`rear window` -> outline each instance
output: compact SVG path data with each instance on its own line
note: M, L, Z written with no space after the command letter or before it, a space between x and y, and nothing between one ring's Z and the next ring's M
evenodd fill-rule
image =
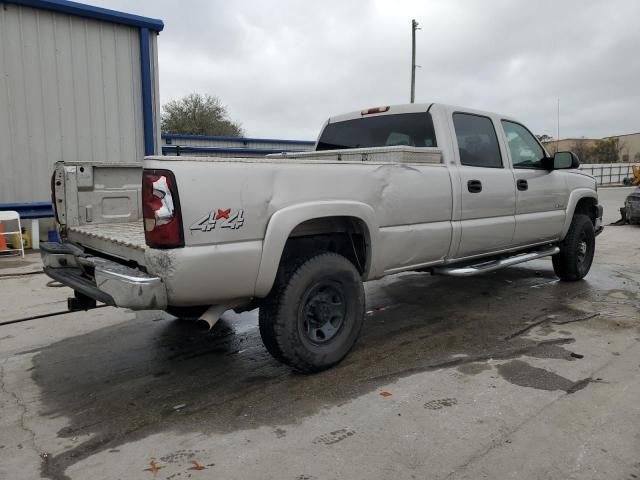
M349 120L330 124L326 126L318 142L317 150L326 150L364 148L391 146L436 147L436 139L431 114L426 112L412 113L386 115Z

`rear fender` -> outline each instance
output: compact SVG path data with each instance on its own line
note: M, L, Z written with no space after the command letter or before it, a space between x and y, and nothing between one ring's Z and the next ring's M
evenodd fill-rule
M268 223L264 241L260 265L255 287L255 295L260 298L267 295L271 289L276 276L285 245L291 233L297 226L306 221L326 217L355 217L364 222L368 230L369 237L368 241L371 251L367 270L364 275L365 279L378 269L374 254L374 248L377 243L378 229L373 208L361 202L347 201L321 201L300 204L284 208L273 214Z

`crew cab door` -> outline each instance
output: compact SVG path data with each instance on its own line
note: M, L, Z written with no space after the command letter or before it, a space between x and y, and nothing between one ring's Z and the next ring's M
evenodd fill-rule
M546 240L552 241L558 239L564 225L568 198L568 189L563 172L544 169L540 160L545 156L545 152L536 139L522 124L509 120L502 120L501 124L511 160L516 188L516 201L514 245L519 246L542 242Z
M505 168L505 164L496 132L496 127L493 120L486 116L462 112L454 112L452 117L456 143L456 151L459 157L459 174L461 202L460 222L461 230L459 246L455 258L461 258L489 253L505 249L512 245L515 223L514 215L516 198L513 174L509 168Z

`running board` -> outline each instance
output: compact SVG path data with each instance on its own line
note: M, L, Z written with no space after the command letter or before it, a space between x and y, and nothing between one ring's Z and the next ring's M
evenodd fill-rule
M434 273L438 274L461 277L473 276L490 272L521 263L548 256L557 254L561 251L557 245L543 249L528 253L515 255L510 257L497 260L488 261L473 265L445 267L437 267L433 269Z

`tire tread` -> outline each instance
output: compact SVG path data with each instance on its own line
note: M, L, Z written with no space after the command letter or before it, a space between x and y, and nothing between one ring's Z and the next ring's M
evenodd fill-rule
M586 215L582 214L576 214L573 218L568 232L565 238L560 244L560 252L552 257L554 271L559 278L564 281L578 281L584 277L588 271L581 275L577 268L577 253L576 246L583 228L591 229L592 238L596 238L593 231L593 225L590 218Z
M341 262L346 262L357 272L351 262L341 255L331 252L326 252L303 258L298 258L289 262L285 262L281 270L278 274L272 290L261 306L259 317L260 333L265 347L274 358L302 373L313 373L326 369L332 365L322 366L314 365L305 359L304 346L300 345L293 331L289 333L288 339L285 324L286 319L282 313L283 307L286 303L296 300L289 298L295 285L305 280L308 270L314 267L316 263L322 264L337 259ZM355 338L359 336L363 321L359 321Z

